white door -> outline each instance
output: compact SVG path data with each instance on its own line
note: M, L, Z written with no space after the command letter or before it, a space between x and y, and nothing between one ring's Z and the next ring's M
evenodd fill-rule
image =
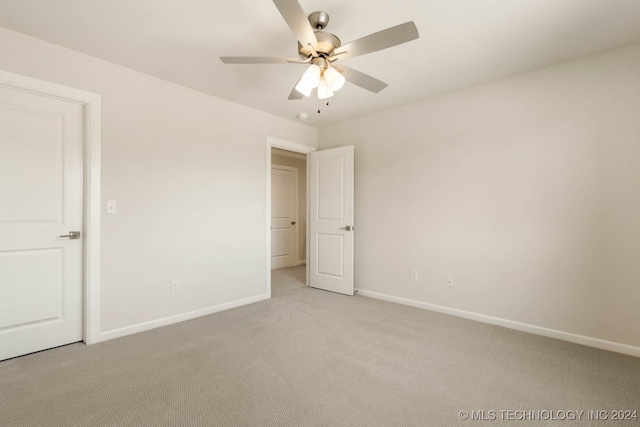
M298 218L298 172L296 168L274 165L271 174L271 268L274 269L292 266L297 264L298 252L297 242Z
M83 340L83 159L84 119L83 106L73 102L31 92L0 86L0 360ZM58 236L67 235L73 230L81 233L77 240Z
M347 146L334 149L314 152L309 155L310 172L309 179L310 216L309 220L310 238L310 267L309 275L311 287L350 295L354 295L354 223L354 146Z

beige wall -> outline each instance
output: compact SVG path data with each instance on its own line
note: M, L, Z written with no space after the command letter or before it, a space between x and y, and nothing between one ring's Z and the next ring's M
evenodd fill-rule
M0 28L0 69L102 94L102 200L114 199L118 201L119 214L102 216L102 288L101 295L102 331L120 334L155 325L164 319L240 302L264 295L266 291L266 260L265 213L254 215L253 206L266 204L266 140L269 136L314 146L317 142L317 130L229 102L42 41ZM170 285L172 279L181 280L181 293L171 294Z
M350 121L320 130L321 149L354 144L356 161L356 287L383 294L633 346L640 344L640 44L465 90ZM409 282L409 270L419 271L419 283ZM447 274L455 277L454 289L444 286Z
M298 215L299 219L298 236L298 261L306 261L306 225L307 221L306 208L306 160L299 159L273 154L272 157L272 164L275 165L294 167L298 169Z

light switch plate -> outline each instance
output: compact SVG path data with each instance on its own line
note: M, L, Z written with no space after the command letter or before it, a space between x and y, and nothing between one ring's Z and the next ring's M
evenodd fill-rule
M110 214L114 214L117 213L117 201L115 200L107 200L106 208L106 212Z

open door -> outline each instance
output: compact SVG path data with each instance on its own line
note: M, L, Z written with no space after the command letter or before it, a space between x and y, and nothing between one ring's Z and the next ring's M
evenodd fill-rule
M309 228L310 232L309 267L310 286L316 288L349 295L354 295L354 146L346 146L328 150L314 152L309 155Z

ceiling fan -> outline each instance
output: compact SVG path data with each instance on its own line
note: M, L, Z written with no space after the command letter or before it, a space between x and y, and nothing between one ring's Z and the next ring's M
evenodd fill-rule
M334 63L340 59L350 58L384 49L417 39L419 35L415 24L411 21L377 32L343 45L338 37L333 34L324 31L329 21L329 14L321 11L313 12L307 17L297 0L273 0L275 6L298 39L299 58L263 57L219 57L224 64L262 64L281 63L310 64L291 92L288 99L293 100L309 97L313 89L317 88L318 98L325 99L330 97L343 86L346 80L376 94L389 85L371 76L353 69L342 66L335 66Z

